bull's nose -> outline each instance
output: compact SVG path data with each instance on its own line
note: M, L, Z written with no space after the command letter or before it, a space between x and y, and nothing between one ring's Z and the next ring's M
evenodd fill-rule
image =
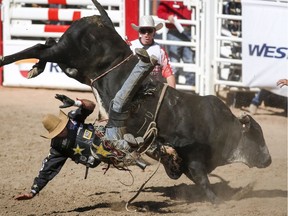
M266 167L267 167L272 163L272 159L270 155L266 161L265 166Z
M272 162L272 159L270 155L263 161L262 166L261 168L265 168L269 166Z
M271 156L269 154L267 157L263 158L257 162L257 163L256 167L259 168L265 168L269 166L272 162Z

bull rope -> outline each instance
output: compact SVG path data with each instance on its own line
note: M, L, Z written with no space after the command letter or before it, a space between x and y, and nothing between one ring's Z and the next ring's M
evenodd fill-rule
M106 110L104 112L101 99L96 88L93 87L94 82L103 77L113 70L118 67L122 64L130 59L133 55L133 53L131 54L119 63L95 78L90 80L91 82L90 86L92 90L94 96L99 105L100 105L99 112L100 117L102 116L106 117L103 121L107 121L108 117ZM97 118L94 123L98 120ZM100 101L99 99L100 97Z
M161 105L164 98L164 96L168 86L165 82L158 101L156 110L155 112L153 121L151 122L150 123L146 131L143 136L144 140L149 138L150 137L154 134L153 140L152 140L148 146L141 154L142 155L146 153L149 148L150 148L154 141L158 133L157 125L156 120Z
M119 63L108 70L102 74L97 77L93 79L91 79L91 87L93 86L94 82L101 78L113 70L118 67L122 64L130 59L133 55L133 53L131 54L126 58Z
M159 110L161 105L166 91L168 86L165 82L164 85L164 86L160 95L160 97L158 101L157 106L154 117L154 119L149 125L143 137L144 139L144 140L153 135L154 133L154 136L152 140L148 146L141 154L144 154L150 148L154 141L157 135L158 130L156 126L157 125L156 120L158 113ZM161 157L159 157L156 169L154 171L150 176L141 186L138 190L136 194L129 200L128 201L125 206L126 211L131 212L136 212L136 210L132 211L128 209L128 205L135 199L136 199L141 192L144 187L152 178L155 175L159 168L161 163Z

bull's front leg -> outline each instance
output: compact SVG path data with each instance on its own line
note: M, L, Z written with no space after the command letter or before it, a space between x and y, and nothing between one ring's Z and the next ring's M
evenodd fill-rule
M201 187L204 191L210 202L214 204L220 202L219 198L216 195L213 191L211 187L211 185L207 175L206 169L204 164L198 161L191 161L188 165L186 172L185 170L185 175L197 185Z

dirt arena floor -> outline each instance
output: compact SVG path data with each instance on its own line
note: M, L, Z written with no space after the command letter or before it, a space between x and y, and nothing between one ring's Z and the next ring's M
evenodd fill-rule
M141 185L150 177L157 167L157 162L147 159L152 164L142 171L137 167L131 166L134 183L129 173L111 168L104 176L103 165L89 171L88 179L84 179L85 167L68 160L59 174L42 190L40 194L31 200L17 201L12 197L22 192L29 191L33 180L41 166L42 159L49 153L49 141L44 139L39 136L43 130L41 119L47 113L58 114L59 101L53 98L56 93L65 94L73 98L88 98L94 100L93 94L86 92L0 87L0 136L1 144L0 153L0 215L18 216L30 216L47 215L51 216L102 215L108 216L141 215L145 216L152 215L237 216L287 216L287 117L282 115L282 111L262 106L254 117L262 127L266 141L272 157L272 164L266 169L249 168L242 164L232 164L217 168L213 174L223 177L224 181L211 175L210 179L213 189L224 202L218 205L212 205L206 198L202 191L184 176L176 181L168 178L162 166L145 186L143 191L128 207L129 213L125 208L126 202L134 196ZM96 110L87 121L93 122L96 117ZM233 108L233 112L237 117L242 110Z

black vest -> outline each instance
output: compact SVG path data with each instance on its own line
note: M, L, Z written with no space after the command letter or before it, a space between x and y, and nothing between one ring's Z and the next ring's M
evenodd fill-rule
M73 124L70 120L67 126L68 132L68 136L65 138L56 138L52 139L51 146L52 147L62 154L72 159L76 163L80 163L90 167L96 167L99 163L91 154L90 148L95 137L96 141L101 139L95 135L95 130L93 124Z

